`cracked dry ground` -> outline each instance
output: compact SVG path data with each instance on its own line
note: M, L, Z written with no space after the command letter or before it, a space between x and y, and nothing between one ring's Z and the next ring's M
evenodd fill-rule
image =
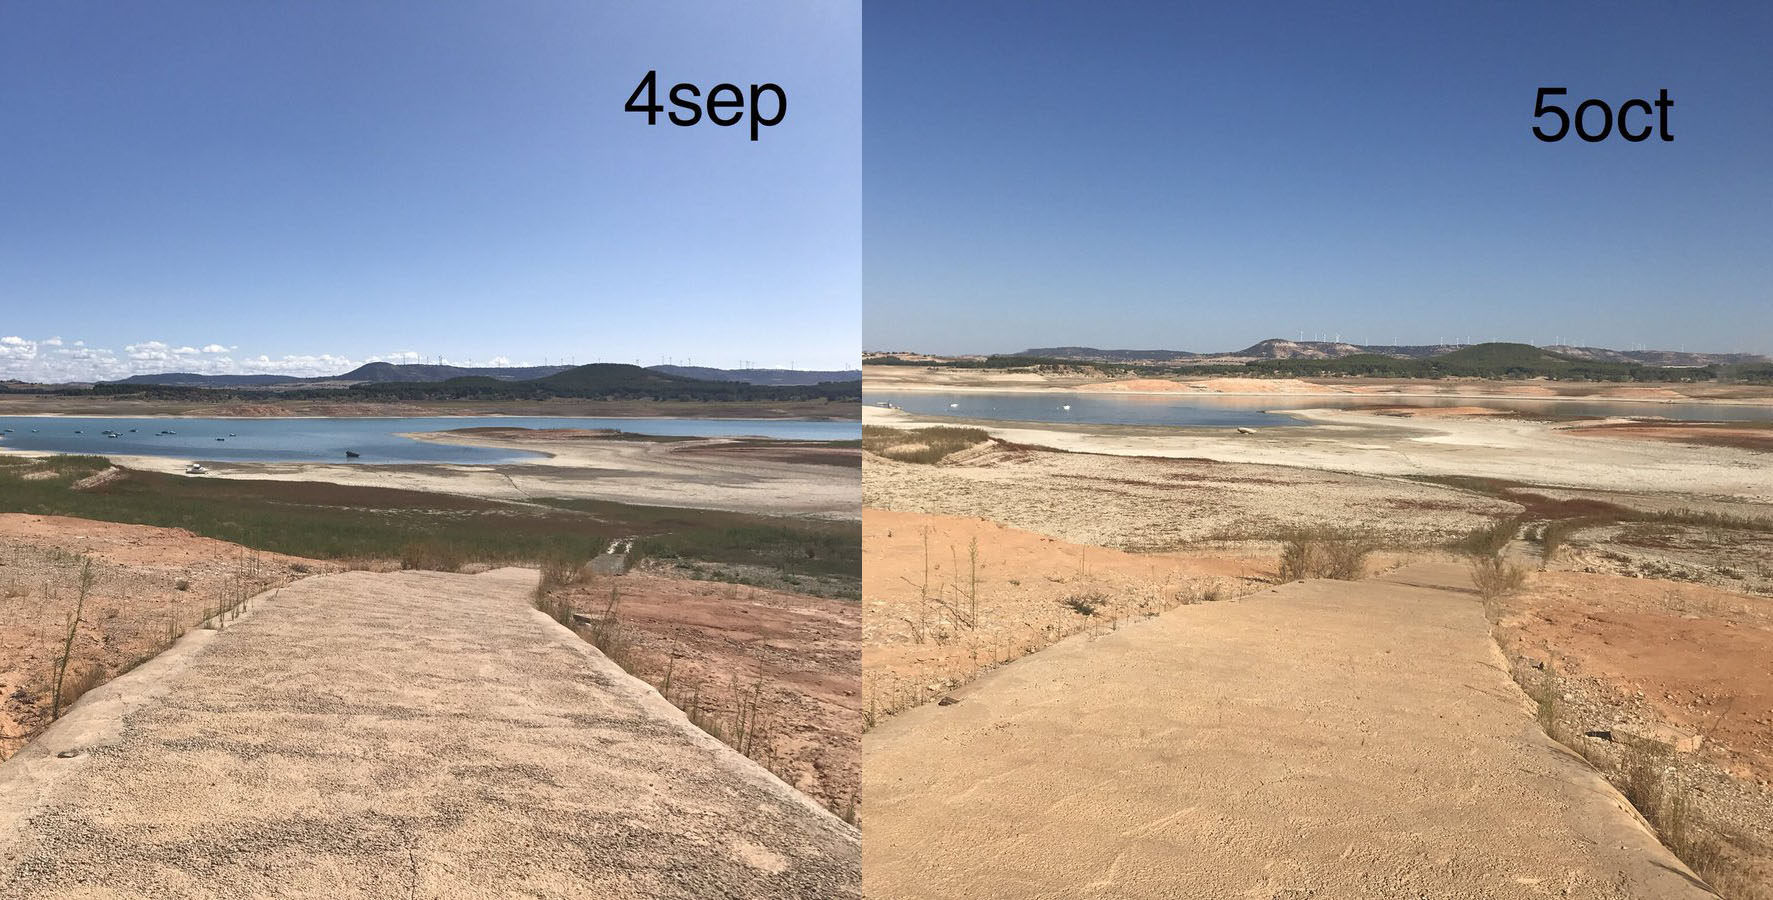
M252 610L221 633L200 632L138 670L90 693L74 710L0 769L0 898L151 897L667 897L854 897L860 888L858 833L693 726L653 692L529 606L534 572L500 570L480 575L357 572L308 579L256 600Z

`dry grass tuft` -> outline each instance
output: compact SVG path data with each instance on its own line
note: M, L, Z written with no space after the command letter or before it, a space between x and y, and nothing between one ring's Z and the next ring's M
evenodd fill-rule
M1493 522L1489 525L1474 529L1452 544L1453 549L1457 552L1477 558L1494 557L1500 556L1514 539L1521 527L1523 520L1519 517L1511 517Z
M1487 601L1493 601L1517 592L1525 587L1528 580L1529 570L1526 566L1506 560L1499 556L1481 556L1470 559L1470 569L1473 581L1480 595Z
M989 436L983 429L945 426L909 429L872 425L864 425L863 448L871 453L896 461L926 464L936 464L952 454L990 440Z
M402 546L400 553L400 568L411 570L423 570L443 572L458 572L469 560L467 555L460 547L433 541L414 541Z
M1368 574L1368 557L1380 547L1377 536L1369 530L1352 528L1340 529L1321 528L1293 531L1283 538L1279 571L1280 579L1284 582L1313 578L1323 578L1352 581L1364 579Z

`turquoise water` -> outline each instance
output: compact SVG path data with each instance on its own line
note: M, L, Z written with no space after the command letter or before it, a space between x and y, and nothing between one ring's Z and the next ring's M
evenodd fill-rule
M358 453L355 463L502 463L537 458L543 454L487 447L470 447L415 440L397 435L477 427L616 429L646 435L714 437L749 436L797 440L854 440L860 437L860 423L754 419L730 420L641 418L494 417L300 418L212 418L0 417L0 447L77 454L169 456L198 461L237 462L291 462L346 461L346 450Z
M1562 416L1652 416L1685 421L1773 421L1773 406L1734 406L1688 403L1513 399L1499 400L1377 396L1350 397L1150 395L1090 393L1010 393L866 391L865 404L888 403L912 413L978 419L1055 423L1224 427L1283 427L1309 424L1300 419L1268 412L1294 409L1387 406L1418 406L1427 407L1482 406L1514 410L1531 415Z

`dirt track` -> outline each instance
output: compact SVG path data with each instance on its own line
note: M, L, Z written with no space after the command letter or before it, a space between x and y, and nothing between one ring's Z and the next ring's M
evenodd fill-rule
M958 704L915 708L871 732L864 740L865 792L869 799L865 884L870 898L1308 898L1673 898L1710 896L1655 839L1621 797L1587 766L1543 736L1490 639L1480 605L1457 564L1415 564L1371 582L1299 582L1236 601L1188 606L1100 637L1077 637L998 670L953 693Z
M305 580L255 600L250 611L222 632L195 632L159 658L85 696L70 713L0 768L0 898L723 897L855 897L861 873L858 833L695 727L662 699L527 604L535 573L500 569L483 575L354 572Z

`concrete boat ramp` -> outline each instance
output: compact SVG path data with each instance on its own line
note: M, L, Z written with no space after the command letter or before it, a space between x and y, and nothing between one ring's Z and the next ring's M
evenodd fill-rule
M1462 565L1428 561L1364 582L1312 581L1286 585L1236 601L1189 606L1094 637L1074 638L998 669L953 694L958 703L914 709L876 728L865 738L866 894L879 900L1118 898L1234 898L1240 900L1586 898L1602 900L1714 897L1655 838L1627 803L1587 765L1539 732L1528 701L1508 676Z
M220 632L194 631L163 655L85 696L66 716L0 768L0 898L654 898L815 898L859 896L859 833L687 721L680 711L528 604L536 573L508 568L479 575L356 572L310 578L254 600L247 613Z

